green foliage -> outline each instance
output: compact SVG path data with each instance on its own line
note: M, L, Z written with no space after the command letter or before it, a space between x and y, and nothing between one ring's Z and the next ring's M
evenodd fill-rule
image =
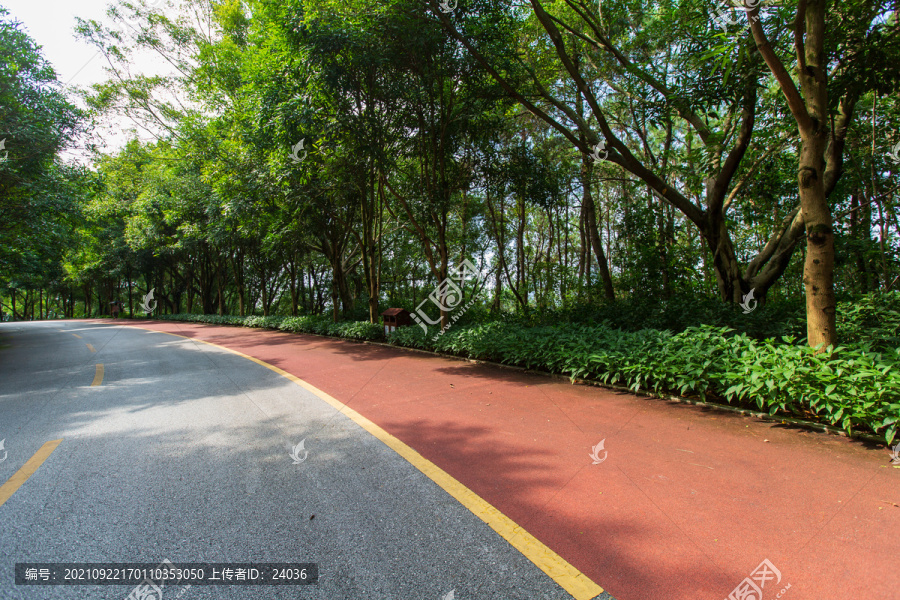
M201 314L173 314L171 315L165 315L164 319L169 320L185 322L194 322L218 325L245 325L246 317L227 315Z
M900 346L900 291L873 293L860 296L848 301L838 303L837 322L838 337L842 340L854 340L860 343L870 344L872 349L885 352Z
M733 402L777 415L817 419L848 431L867 430L882 435L889 444L894 439L900 411L900 348L888 353L876 353L864 348L830 348L820 353L786 335L777 342L772 338L761 341L727 327L692 326L679 333L649 329L628 332L600 325L566 323L555 326L524 327L520 324L495 322L465 327L453 327L435 340L417 327L403 327L387 336L390 343L546 371L657 393L673 393L710 401Z
M249 316L244 318L243 326L250 327L272 329L280 329L281 324L285 321L285 317L277 316Z
M387 334L387 341L392 344L405 347L431 350L433 347L429 341L427 333L423 331L420 327L407 326L398 328Z
M306 316L302 317L290 317L286 319L281 328L282 330L299 333L310 333L320 335L337 335L332 333L334 327L338 325L328 318L324 316Z
M384 338L383 325L370 323L366 321L357 321L355 322L343 322L335 324L337 327L337 335L350 339L363 340L379 340Z
M220 325L235 325L247 327L271 329L297 333L307 333L358 340L378 341L384 338L382 326L364 321L346 321L335 323L327 317L319 316L286 317L282 316L251 316L243 317L230 315L182 314L175 314L162 317L167 320L202 323Z
M64 164L56 154L71 143L77 132L81 112L66 99L53 68L42 55L40 47L23 30L21 23L10 17L8 11L0 5L0 151L0 287L31 289L55 287L61 277L59 265L64 247L71 243L70 234L72 224L78 217L76 198L88 194L89 180L82 169Z
M900 415L900 348L885 354L871 352L865 349L841 347L830 347L819 353L805 345L792 344L792 338L786 338L783 344L775 344L772 339L761 343L742 335L731 339L726 352L720 361L719 381L732 384L723 393L729 401L753 402L761 409L773 414L777 413L816 417L849 432L862 428L881 433L889 444L895 436L897 419Z
M758 339L805 334L805 309L801 301L770 303L758 307L749 314L744 314L740 306L694 295L680 295L669 298L657 298L645 296L637 296L600 305L583 303L561 308L530 311L527 315L509 315L504 317L507 321L527 325L557 324L561 322L590 324L601 323L611 328L632 331L651 329L680 332L690 327L706 325L739 329Z
M82 20L78 32L97 46L117 74L85 98L90 109L123 111L158 138L152 142L133 141L113 156L97 158L92 173L62 165L56 155L74 136L80 113L69 104L36 44L0 8L0 135L10 155L0 166L0 292L33 305L32 291L59 288L94 314L127 292L130 301L155 288L161 312L261 312L267 316L175 314L171 319L369 340L385 339L380 325L364 322L371 305L416 307L446 275L446 268L465 256L483 266L487 287L464 294L477 300L442 336L409 326L389 335L389 343L559 373L660 393L670 392L821 420L850 430L867 428L893 440L897 416L895 367L900 336L900 293L871 294L838 304L837 334L855 345L816 353L802 346L806 332L801 261L789 257L803 242L781 233L796 204L796 125L742 21L720 32L708 5L696 0L657 4L623 0L596 4L545 3L563 37L555 43L535 6L480 0L443 19L423 2L299 0L272 3L250 0L155 11L121 0L110 15L140 17L121 32ZM900 31L884 0L837 4L829 11L826 50L834 69L828 97L872 118L849 122L844 175L830 197L837 240L836 285L843 292L890 288L898 271L893 160L900 106L890 94L900 76ZM791 3L768 7L763 20L781 57L792 51ZM168 76L134 76L129 60L143 49L159 53L176 71ZM769 300L746 315L716 283L738 281ZM598 135L629 161L590 161L586 153ZM596 266L603 246L617 301L606 302ZM646 175L675 187L684 202L661 201ZM525 117L502 91L512 89L537 108ZM743 148L741 115L751 106L756 116ZM483 68L487 63L507 81L502 90ZM449 22L471 43L466 49L446 29ZM722 271L721 259L733 256L735 269ZM616 131L601 136L601 115ZM602 30L609 49L590 42ZM577 85L564 58L584 76ZM759 264L765 247L781 249ZM290 153L304 140L303 161ZM551 127L539 112L560 118Z

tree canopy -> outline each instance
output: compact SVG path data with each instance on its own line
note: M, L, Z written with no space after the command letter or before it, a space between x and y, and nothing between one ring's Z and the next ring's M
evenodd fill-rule
M110 79L85 93L86 114L73 107L34 42L4 12L0 42L10 59L2 68L2 131L10 158L0 166L4 241L0 265L7 302L35 290L51 292L67 314L102 314L112 300L154 290L164 312L318 314L376 322L386 306L418 307L466 259L479 267L484 283L465 290L484 316L573 309L648 298L713 298L736 307L752 294L761 304L806 302L808 343L834 344L836 301L849 295L893 289L899 276L896 172L900 166L900 115L895 92L900 82L900 41L897 4L881 0L707 3L696 0L537 1L475 0L453 4L432 0L187 1L154 5L124 1L109 8L116 27L80 20L78 34L101 50L110 64ZM96 155L87 170L64 164L57 156L80 131L129 117L139 135L111 155ZM154 56L165 71L143 75L134 68L137 54ZM446 327L448 310L428 317Z

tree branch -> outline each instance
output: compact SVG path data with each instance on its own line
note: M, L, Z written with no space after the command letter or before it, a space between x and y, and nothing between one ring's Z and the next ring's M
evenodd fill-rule
M802 133L812 133L814 125L795 83L774 51L763 29L759 15L759 5L747 9L750 26L757 48L779 85L787 101L789 107ZM744 0L745 3L751 0Z

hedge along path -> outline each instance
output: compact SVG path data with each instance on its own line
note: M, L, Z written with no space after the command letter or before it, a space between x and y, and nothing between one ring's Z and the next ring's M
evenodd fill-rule
M820 353L787 337L781 343L761 342L725 327L690 327L681 333L653 330L626 332L605 327L570 324L526 328L508 323L496 322L465 327L454 326L439 335L430 335L418 327L401 328L389 337L392 344L549 372L616 386L622 384L633 392L650 392L661 395L690 393L705 401L711 396L746 407L753 406L785 421L814 414L822 423L843 429L849 436L870 432L889 444L895 439L900 418L900 351L877 353L858 348L838 347ZM371 341L383 338L382 326L365 322L334 323L324 317L243 317L208 315L171 315L171 320L234 324Z

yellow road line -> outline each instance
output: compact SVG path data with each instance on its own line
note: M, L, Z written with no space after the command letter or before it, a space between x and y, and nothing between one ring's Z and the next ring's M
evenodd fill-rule
M522 554L577 600L589 600L603 593L604 589L586 576L539 540L474 492L412 448L359 413L323 391L299 378L269 363L224 346L198 339L162 331L148 330L163 333L220 348L254 362L290 380L334 407L400 455L433 481L493 529Z
M86 344L86 345L91 352L94 353L96 352L96 349L89 343Z
M79 339L82 339L82 336L78 335L79 334L72 333L72 335Z
M43 463L63 440L47 441L0 489L0 506L2 506L25 482Z
M101 385L104 377L104 365L101 363L96 364L96 369L94 378L90 386L97 386Z

